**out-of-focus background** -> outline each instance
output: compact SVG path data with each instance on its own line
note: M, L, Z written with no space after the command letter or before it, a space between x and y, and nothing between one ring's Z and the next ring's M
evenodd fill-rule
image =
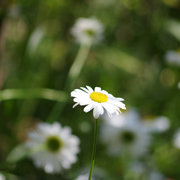
M0 0L0 7L0 171L2 179L19 180L41 180L51 179L72 180L83 174L88 174L90 165L94 128L94 120L91 112L83 113L83 107L72 108L74 103L69 93L74 89L88 85L93 88L97 86L111 93L116 97L124 97L127 110L122 112L119 119L109 119L105 116L100 117L94 177L95 180L180 180L180 133L178 134L180 126L180 22L180 2L176 0L90 0L83 1L78 0ZM21 147L17 151L13 150L27 141L27 134L30 130L34 130L39 122L49 123L58 122L63 126L68 126L72 129L72 133L80 139L80 151L77 156L77 161L68 169L53 173L48 173L33 164L33 160L23 155ZM102 40L98 43L92 44L88 52L86 60L79 75L71 86L66 86L68 79L68 74L79 51L80 45L70 31L79 18L95 18L102 24L103 28Z

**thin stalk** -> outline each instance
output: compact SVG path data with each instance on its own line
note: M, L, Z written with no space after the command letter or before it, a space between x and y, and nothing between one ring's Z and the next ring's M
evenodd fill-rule
M68 74L67 79L65 86L65 91L69 90L73 86L81 71L84 65L86 60L89 53L90 48L91 46L91 42L90 42L86 44L81 43L80 48L76 57L70 69Z
M80 46L80 48L76 57L69 71L65 85L64 90L66 93L70 93L70 90L73 86L81 71L83 67L88 56L91 45L91 42L87 43L89 44L83 44L83 42ZM68 101L67 99L67 101L63 103L59 102L56 103L52 110L47 119L48 122L57 121L59 116L61 113L64 107Z
M89 179L87 180L91 180L93 169L95 161L96 147L97 141L97 137L98 123L98 119L96 119L95 122L94 139L93 146L92 156L91 165L89 176Z
M50 100L62 102L66 101L68 98L67 94L64 92L46 88L32 88L30 89L7 89L0 91L0 101L3 101L15 99L36 99L40 98Z

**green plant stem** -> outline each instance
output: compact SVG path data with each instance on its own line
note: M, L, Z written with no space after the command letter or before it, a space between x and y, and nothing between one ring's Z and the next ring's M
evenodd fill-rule
M25 99L40 98L44 99L57 101L62 102L66 101L67 99L67 94L65 92L61 91L54 90L45 88L33 88L29 89L7 89L0 91L0 101L10 100L15 99Z
M96 147L97 141L97 137L98 123L98 119L96 119L95 122L94 139L93 146L92 156L91 165L89 176L89 179L87 180L91 180L93 169L95 161Z
M86 60L89 53L90 48L91 46L91 42L87 44L81 44L77 55L69 71L65 85L64 90L66 93L70 93L71 88L73 87L75 82L79 75L84 65ZM52 110L47 119L48 122L57 121L59 116L61 113L63 109L68 101L67 99L67 101L63 103L59 102L56 103Z
M89 53L89 51L91 46L91 42L87 44L83 44L83 42L80 46L80 48L76 57L70 69L68 74L67 79L65 86L65 91L66 91L72 88L82 69L84 65L86 60Z

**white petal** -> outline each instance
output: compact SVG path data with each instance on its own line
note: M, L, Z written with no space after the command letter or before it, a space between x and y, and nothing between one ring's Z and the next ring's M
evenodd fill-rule
M92 102L88 100L89 101L81 102L80 104L81 106L90 104Z
M80 104L78 103L77 103L73 105L73 109L74 108L78 105Z
M89 95L85 92L81 90L77 91L75 91L71 92L71 97L76 97L81 96L79 97L83 96L85 96Z
M111 104L105 103L101 103L101 105L105 108L107 112L112 113L114 113L114 109L113 111L112 106L109 105Z
M99 87L95 87L95 92L101 92L101 88Z
M85 111L86 113L92 110L93 109L93 105L91 104L87 105L84 109L84 113Z
M98 119L100 115L98 111L98 106L95 106L93 111L93 115L95 119Z
M124 101L124 99L122 98L117 98L119 97L115 98L120 101Z
M117 99L115 98L108 98L108 101L107 102L114 105L120 107L118 108L126 109L125 104L121 102L117 101Z
M119 110L121 109L116 109L118 110L115 110L116 115L120 115L118 114L123 113Z
M90 93L95 92L93 90L90 86L86 86L88 89Z
M89 90L83 87L79 87L89 94L90 93Z
M77 97L72 100L75 102L77 102L82 103L80 102L84 103L82 102L88 102L89 100L89 98L85 97Z
M99 104L98 107L98 111L101 116L104 112L104 110L102 106L102 105Z
M108 92L104 90L102 90L101 93L108 95Z

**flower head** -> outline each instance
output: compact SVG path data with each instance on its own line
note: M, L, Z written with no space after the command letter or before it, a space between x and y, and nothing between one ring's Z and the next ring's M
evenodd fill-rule
M175 133L173 140L173 142L174 146L178 148L179 150L180 148L180 127Z
M180 82L179 80L177 87L178 85L178 89L180 89Z
M107 148L108 152L112 155L117 155L122 153L126 153L132 156L133 157L138 157L146 153L150 144L150 135L140 120L141 119L137 119L137 113L131 110L126 112L122 115L121 116L117 115L113 116L112 121L114 121L114 123L113 124L110 120L109 123L105 120L105 124L101 126L101 138L104 143L108 144ZM117 123L118 119L121 123ZM103 115L103 118L107 119L106 115L105 118Z
M6 180L6 178L1 172L0 175L0 180Z
M89 176L88 174L83 174L85 175L80 175L74 180L87 180ZM94 180L94 178L91 179Z
M172 51L172 50L167 52L165 56L166 62L171 65L176 65L180 66L180 49L176 50L178 51Z
M125 100L124 99L120 98L117 98L107 92L108 91L103 90L102 91L100 87L95 87L95 90L88 86L85 86L88 88L81 87L81 89L75 89L75 90L71 92L71 96L74 97L74 102L76 102L76 103L73 107L73 108L77 106L78 105L82 105L80 106L86 105L85 109L84 107L84 112L88 112L93 109L93 115L95 119L100 118L98 117L104 113L104 110L105 108L110 118L113 113L117 114L121 113L120 108L125 109L127 108L125 106L121 101Z
M52 125L47 123L39 123L36 130L29 133L28 135L29 139L26 144L27 147L31 150L31 154L30 157L34 162L36 166L42 168L48 173L56 173L60 172L63 168L66 169L70 168L71 164L77 161L77 157L76 155L79 151L79 140L77 136L71 134L71 128L67 127L62 128L60 124L58 122L54 122Z
M160 172L156 170L155 170L151 172L150 172L149 176L149 180L164 180L165 179L164 175Z
M152 168L150 167L146 164L141 162L136 161L131 164L130 165L129 169L127 169L131 172L132 176L136 177L140 177L138 178L136 179L141 179L156 180L165 180L165 176L160 172L153 167Z
M97 43L102 39L103 27L101 23L97 20L94 18L79 18L74 26L71 30L71 34L75 37L77 42L82 43L91 43L89 42Z
M170 122L168 118L164 116L157 116L159 117L151 118L147 118L143 120L143 122L145 126L147 129L148 130L151 132L158 132L160 133L165 131L169 129L170 127Z

